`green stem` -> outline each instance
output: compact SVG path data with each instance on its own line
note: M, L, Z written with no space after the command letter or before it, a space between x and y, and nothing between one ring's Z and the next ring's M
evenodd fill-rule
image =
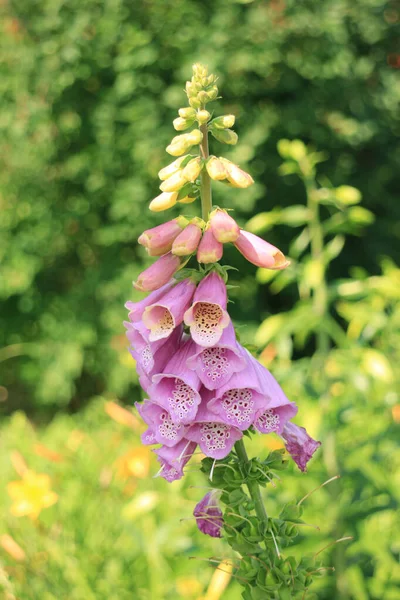
M309 231L310 235L311 255L314 263L319 274L318 282L313 289L313 305L315 313L320 317L322 322L328 311L328 290L326 280L326 270L323 258L324 238L319 212L319 204L316 195L316 188L314 179L309 177L305 180L305 184L307 195L307 203L310 213ZM317 334L317 349L322 354L326 354L329 349L329 337L327 333L323 328L319 327Z
M268 516L265 507L257 481L251 481L246 482L251 497L254 503L256 513L259 519L267 524ZM235 443L235 449L237 454L240 461L245 464L249 462L249 460L243 440L243 438Z
M212 201L211 180L207 171L204 167L201 172L201 196L202 216L203 220L207 222L212 208ZM201 124L200 129L203 134L203 139L201 145L201 153L203 158L206 159L209 157L208 134L207 124L206 123L202 125Z

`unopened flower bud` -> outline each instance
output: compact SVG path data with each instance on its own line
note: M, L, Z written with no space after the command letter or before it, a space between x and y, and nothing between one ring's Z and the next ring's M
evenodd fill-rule
M206 104L209 100L208 93L203 90L201 90L197 95L197 99L199 100L201 104Z
M180 108L178 111L179 116L184 119L194 119L196 116L196 112L193 108L189 107L183 107L185 108Z
M165 192L177 192L187 183L187 179L185 178L183 173L183 169L180 169L160 185L160 189Z
M223 129L221 130L212 128L211 131L212 135L219 141L226 144L230 145L234 145L236 144L238 140L238 136L237 135L233 130L229 129Z
M189 102L190 106L194 109L199 109L201 106L201 102L196 98L198 97L191 97L190 99L189 97Z
M211 118L211 114L206 110L201 110L196 113L196 118L199 124L203 124L209 122L207 121Z
M198 246L202 236L202 230L196 219L194 219L193 222L189 223L186 228L181 231L175 239L172 245L171 251L174 255L181 256L186 256L195 252Z
M209 227L204 233L199 245L197 252L197 259L199 263L208 264L214 263L219 261L222 257L223 253L223 245L215 238L211 229Z
M170 251L174 241L188 223L187 219L181 216L168 222L167 222L145 231L141 235L138 239L138 243L144 246L150 256L161 256Z
M224 166L223 162L215 156L211 156L208 160L206 164L206 168L210 178L217 181L221 181L227 178L227 173Z
M231 114L229 115L225 115L215 118L212 122L212 126L220 130L233 127L233 126L235 122L235 116Z
M196 96L197 92L195 85L192 81L187 81L185 86L186 92L189 98L195 96Z
M222 243L235 242L238 238L240 233L240 229L235 220L224 210L216 209L210 214L210 227L217 241Z
M185 134L180 135L173 138L170 145L166 147L167 152L173 156L179 156L183 154L188 151L194 145L199 144L202 140L203 135L200 130L194 129L192 132Z
M218 94L218 89L215 85L214 87L210 89L207 93L208 97L208 101L212 101L216 99Z
M180 157L159 171L158 175L161 181L162 180L163 181L167 179L179 170L180 166L185 159L186 159L188 155L185 155Z
M175 119L174 118L173 125L176 131L182 131L187 129L193 125L194 119L187 119L180 117L179 117Z
M197 196L189 196L190 195L183 197L184 198L178 200L178 203L185 204L189 204L194 202L197 198Z
M194 130L187 134L186 134L189 138L191 144L194 145L200 144L202 142L203 136L202 132L198 129L194 129Z
M196 157L188 162L188 163L181 172L186 181L194 182L198 177L202 169L203 165L201 157Z
M227 174L227 178L231 184L235 187L240 188L247 188L255 182L250 175L241 169L236 165L227 159L221 158Z
M166 210L172 207L176 204L178 196L177 192L168 193L164 192L152 200L149 206L149 209L154 212L158 212Z
M241 230L238 238L235 243L236 247L243 256L251 263L259 267L276 270L281 270L288 266L290 263L279 249L269 243L261 238L251 233Z
M167 283L179 268L180 266L180 259L170 252L162 256L149 267L139 275L137 280L134 284L135 288L141 291L153 291L158 289Z

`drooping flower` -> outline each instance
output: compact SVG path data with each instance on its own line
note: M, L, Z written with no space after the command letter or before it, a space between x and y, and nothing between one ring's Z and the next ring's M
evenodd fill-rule
M56 503L58 499L58 495L51 490L51 482L50 477L46 474L40 474L30 470L24 472L21 481L14 481L7 484L7 490L9 495L13 501L11 508L11 513L16 516L30 516L33 520L37 518L42 510L51 506Z
M163 446L153 451L157 456L162 468L160 474L160 476L170 482L180 479L183 475L183 469L192 456L197 446L198 445L183 438L179 443L171 447Z
M223 162L215 156L211 156L207 161L206 166L207 171L211 179L218 181L224 181L227 177L227 173L224 166Z
M190 305L197 285L189 278L178 283L154 303L145 308L142 316L143 322L149 331L149 341L153 342L170 336L174 329L183 322L183 318L186 311Z
M143 313L146 307L156 302L167 292L176 284L176 280L172 279L167 282L167 283L151 293L143 299L137 302L129 301L126 302L125 305L129 312L128 316L130 321L134 323L141 321Z
M204 496L204 497L195 507L193 514L196 519L198 529L203 533L212 537L218 538L222 537L221 531L224 525L223 514L218 503L221 493L219 490L212 490Z
M211 228L209 228L204 231L203 236L199 244L197 251L197 259L199 263L204 264L211 264L217 262L222 258L223 252L223 246L221 242L216 239Z
M264 433L269 433L273 431L282 432L285 422L296 414L298 407L287 399L280 387L273 377L248 351L239 345L241 355L246 362L245 368L231 377L228 382L216 389L213 395L208 396L208 409L215 413L225 422L235 426L242 430L246 430L252 425ZM266 411L272 412L275 416L274 424L276 428L262 431L264 423L263 416Z
M194 354L187 359L187 367L196 371L204 386L210 390L214 390L222 386L228 382L232 375L245 368L246 364L246 359L242 354L238 345L233 325L230 322L224 330L216 346L209 347L204 347L196 344L196 349Z
M222 243L234 242L238 239L240 232L239 227L234 219L224 210L216 209L210 215L210 227L215 238L218 241Z
M279 249L257 236L244 230L240 230L240 234L234 245L239 251L248 261L257 266L269 269L278 270L286 268L290 263Z
M158 289L168 282L180 267L180 258L169 252L159 258L149 267L142 272L138 277L137 281L133 284L136 289L143 291L153 291Z
M305 428L299 426L290 422L285 425L282 436L285 442L286 448L301 471L306 471L308 461L311 459L314 453L322 443L310 437Z
M187 439L198 443L202 452L208 456L215 459L221 459L227 456L236 442L243 437L242 431L238 428L228 424L217 415L208 409L204 401L200 406L193 422L186 434Z
M220 157L225 169L227 176L228 181L235 187L244 189L252 185L254 182L253 178L246 172L241 169L235 164L228 160Z
M223 280L216 272L212 272L201 281L196 290L191 308L187 310L184 316L184 323L189 326L192 338L199 346L210 347L216 345L219 341L222 335L223 331L230 323L230 318L226 310L227 306L227 295L226 286Z
M178 349L180 345L183 331L183 327L181 326L175 328L167 339L162 338L154 342L149 341L149 332L143 323L139 323L123 322L127 330L126 334L130 344L129 351L136 362L140 370L150 378L153 374L162 372L165 366L172 356Z
M186 424L191 423L196 415L201 399L199 392L201 385L200 380L195 372L187 368L186 363L187 359L193 352L194 343L188 338L175 353L165 367L162 373L156 374L152 378L153 383L148 391L150 399L153 399L162 407L169 412L172 422L176 424Z
M170 177L180 169L181 165L189 155L185 155L178 158L174 161L165 167L160 170L158 174L159 178L163 181L169 178Z
M144 246L150 256L162 256L171 250L174 241L186 226L188 222L186 218L182 217L177 218L159 225L143 232L138 239L138 243Z
M186 256L195 252L197 249L202 236L202 230L199 224L197 224L196 220L194 220L187 225L175 239L172 245L171 251L174 255L181 256Z
M160 212L168 209L173 207L177 202L178 192L162 192L150 202L149 209L153 212Z
M156 402L148 400L136 405L139 413L144 421L148 425L148 429L142 434L142 442L146 445L152 445L158 443L163 444L168 447L174 446L182 440L188 428L180 423L174 423L168 411Z

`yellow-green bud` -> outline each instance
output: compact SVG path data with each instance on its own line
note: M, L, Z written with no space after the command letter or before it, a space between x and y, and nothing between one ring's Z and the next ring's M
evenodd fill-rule
M189 97L196 96L197 92L197 91L193 82L187 81L186 84L186 92L188 96Z
M231 184L235 187L240 188L246 188L255 183L251 176L229 160L222 158L220 158L224 166L227 173L227 178Z
M183 107L185 108L180 108L178 111L179 116L184 119L195 119L196 115L196 111L193 108L189 107Z
M193 125L194 119L188 119L190 120L181 117L177 117L179 118L174 119L173 124L174 128L178 131L182 131L187 129Z
M202 90L197 94L197 100L202 104L204 104L208 102L209 100L208 93Z
M196 129L189 133L176 136L172 139L171 144L167 146L166 151L173 156L179 156L187 152L192 146L201 142L203 136L200 130Z
M196 117L197 120L199 124L203 124L209 122L207 121L211 118L211 114L206 110L201 110L197 112Z
M160 189L164 192L176 192L180 190L187 182L186 178L185 178L183 173L183 169L180 169L160 185Z
M207 76L207 67L206 67L200 63L196 63L192 65L193 74L194 78L198 79Z
M202 159L199 156L191 160L187 164L182 171L183 176L187 181L194 182L199 175L202 169Z
M343 185L336 188L335 193L336 198L343 204L347 205L351 205L356 204L360 202L362 198L361 192L356 188L347 185Z
M209 175L211 179L218 181L223 180L227 178L227 173L224 166L223 162L215 156L211 156L206 164L206 168Z
M194 130L187 134L186 134L190 140L191 145L196 145L201 143L203 139L203 135L201 131L198 129L194 129Z
M219 129L211 129L211 133L219 142L231 145L235 145L236 144L238 140L238 136L237 135L233 130L229 129L217 130Z
M230 128L234 125L235 121L235 116L231 114L229 115L225 115L218 117L213 120L211 125L217 129L223 130L222 129Z
M190 196L186 196L178 201L178 203L187 204L193 203L197 198L197 197L193 196L195 197Z
M208 101L212 101L216 99L218 94L218 89L215 85L212 89L207 92L208 97Z
M158 175L161 181L162 180L163 181L167 179L179 170L181 163L186 159L188 155L185 155L180 157L159 171Z
M196 98L198 97L191 97L190 99L189 97L189 102L190 106L194 109L197 109L201 107L201 102Z
M149 209L154 212L158 212L166 210L174 206L177 201L178 193L176 192L168 193L164 192L155 198L150 202Z

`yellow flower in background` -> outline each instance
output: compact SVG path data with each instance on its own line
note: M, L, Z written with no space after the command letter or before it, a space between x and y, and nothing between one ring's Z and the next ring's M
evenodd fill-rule
M142 446L133 449L117 459L116 463L117 469L117 476L121 479L127 480L131 477L140 478L145 478L149 475L151 455L149 448L146 446Z
M30 470L26 470L20 481L14 481L7 484L7 491L13 502L10 510L13 515L18 516L30 516L33 520L37 518L43 509L51 506L56 503L58 499L58 495L51 490L51 481L49 476L45 474L40 474Z
M180 597L185 598L191 598L198 597L202 590L202 585L196 578L192 577L178 577L176 580L176 588L178 593Z
M215 571L211 579L207 592L202 600L220 600L223 593L227 587L230 581L232 576L233 566L233 562L229 560L223 560Z

